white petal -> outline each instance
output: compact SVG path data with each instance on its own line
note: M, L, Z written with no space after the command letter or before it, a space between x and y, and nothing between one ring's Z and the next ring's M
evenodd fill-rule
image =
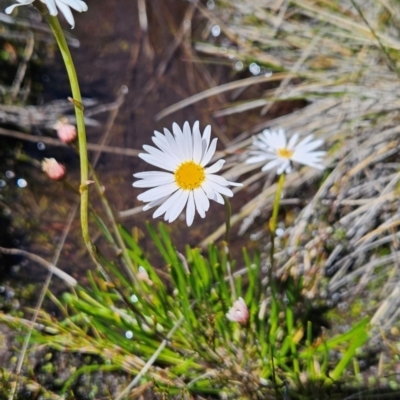
M276 159L271 161L262 167L262 171L266 171L272 169L281 165L285 163L285 160L278 158Z
M297 133L295 133L290 139L287 146L287 149L293 150L295 148L295 144L296 144L299 137L299 134Z
M185 190L179 190L179 196L176 198L175 203L167 212L165 216L165 220L168 220L168 222L173 222L179 215L182 211L186 204L188 200L189 191Z
M154 147L148 145L144 145L143 148L146 151L157 158L159 158L170 165L175 165L173 166L179 165L180 161L179 159L178 159L174 156L166 152L164 152Z
M138 156L142 159L148 163L160 168L173 172L176 168L176 163L172 164L168 163L162 159L156 157L152 155L144 153L140 153Z
M183 128L183 132L185 148L186 150L185 155L188 160L192 160L193 158L193 146L192 135L189 123L186 121L184 124Z
M187 226L191 226L193 222L195 213L195 206L193 194L193 191L189 191L186 214L186 220Z
M223 177L218 175L212 174L207 174L206 177L206 179L212 182L214 182L222 186L228 186L229 184L227 180Z
M204 155L200 163L203 167L206 166L211 159L215 153L217 142L217 138L213 139L208 149Z
M166 173L166 175L161 177L156 177L148 178L141 180L133 182L132 186L140 188L146 188L164 185L169 184L175 182L175 177L171 174Z
M73 29L75 25L75 21L73 15L69 6L60 1L58 1L57 4L57 6L61 12L64 16L68 23L71 25L71 29Z
M296 147L296 151L297 150L305 152L310 152L315 149L319 147L323 144L323 140L319 140L321 139L305 144L300 144Z
M150 189L144 192L137 197L139 201L147 202L157 200L158 198L170 195L178 189L178 186L174 183L156 187L152 189Z
M176 141L174 137L170 131L168 129L164 128L164 134L169 144L172 149L176 149L177 147Z
M56 16L58 13L56 6L55 0L41 0L42 3L46 4L47 7L51 16Z
M205 169L205 172L208 173L214 173L220 171L220 170L223 166L225 162L225 160L219 160L211 166Z
M215 198L213 200L220 204L223 204L221 205L225 204L224 198L217 192L215 192Z
M163 214L168 210L172 208L176 203L177 198L179 198L181 190L179 190L174 193L168 198L166 200L153 214L153 218L157 218L159 216Z
M164 196L166 197L162 197L154 201L152 201L147 204L143 207L143 211L146 211L150 209L163 203L169 196Z
M173 175L168 172L158 171L144 171L146 172L141 172L133 174L133 175L135 178L144 179L158 178L171 176Z
M202 156L202 142L201 135L199 127L199 121L196 121L193 126L193 161L197 163L200 163Z
M204 218L205 216L206 211L208 211L210 204L208 198L205 194L203 190L204 189L198 188L200 189L196 189L193 191L196 208L201 218Z
M68 6L79 12L84 12L88 10L88 6L87 5L84 1L78 0L57 0L57 5L61 4L59 3L64 3Z
M211 127L209 124L205 129L203 133L202 140L202 159L203 157L207 151L210 143L211 131Z
M301 141L300 141L296 147L298 148L303 146L311 142L313 138L313 135L312 134L307 136Z
M246 164L252 164L261 162L272 159L276 158L276 156L274 155L269 154L265 153L265 154L256 155L248 158L246 161Z
M185 143L182 130L181 129L178 124L177 125L174 121L172 128L173 128L173 132L175 136L176 146L177 144L177 149L180 155L180 158L188 159L186 153Z
M211 182L207 182L207 181L208 180L204 181L201 187L204 191L206 195L209 199L214 199L215 195L214 196L214 191L212 187Z
M229 197L233 197L233 193L230 189L215 182L210 182L211 185L215 193L219 193Z
M229 181L227 180L228 185L232 186L241 187L244 185L241 183Z
M32 4L34 0L19 0L19 3L21 4L15 4L10 6L5 9L5 13L7 14L11 14L13 10L17 7L27 5Z
M279 128L277 131L278 139L277 144L278 148L286 148L287 146L287 141L286 137L285 132L282 128Z
M291 164L289 160L281 160L283 161L281 165L279 166L277 170L277 174L280 175L284 172L289 173L292 171Z

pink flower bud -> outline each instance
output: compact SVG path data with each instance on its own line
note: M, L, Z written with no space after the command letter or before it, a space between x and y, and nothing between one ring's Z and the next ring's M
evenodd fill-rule
M57 134L60 140L65 143L70 143L74 141L76 139L77 133L75 126L69 124L67 119L65 118L61 118L53 127L57 130Z
M55 180L60 180L65 176L66 170L64 166L60 164L53 158L45 158L42 162L42 170L48 175L50 179Z
M229 320L234 322L238 322L242 324L246 324L249 318L249 312L245 302L244 301L242 297L238 297L240 298L232 304L234 305L229 309L229 311L226 315Z

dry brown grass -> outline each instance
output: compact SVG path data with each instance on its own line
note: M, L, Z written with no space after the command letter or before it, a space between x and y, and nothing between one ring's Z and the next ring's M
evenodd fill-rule
M289 133L311 134L325 141L327 173L305 168L288 176L285 186L286 211L291 212L291 204L304 205L291 225L285 228L285 235L276 243L281 250L276 254L282 273L302 273L309 281L309 297L321 290L321 281L326 273L331 277L324 290L331 293L342 292L342 298L353 298L378 281L373 298L383 301L374 308L373 323L388 329L398 318L399 238L398 227L400 223L398 182L400 178L399 139L400 82L398 68L400 46L398 25L399 3L389 0L358 2L344 0L335 2L299 0L236 1L217 1L213 10L198 4L198 9L209 22L202 38L207 38L213 25L219 25L226 40L223 46L220 41L213 44L197 41L195 47L198 52L228 64L242 61L245 66L255 61L263 68L260 76L215 87L172 106L160 113L158 119L200 100L233 90L239 90L268 81L277 83L275 88L264 91L262 97L240 100L241 92L212 112L213 117L226 117L241 113L243 120L249 111L260 110L260 114L268 116L272 106L284 101L303 99L308 103L303 109L248 127L222 152L227 158L227 176L240 179L254 195L232 218L232 225L240 225L239 234L243 235L248 230L255 233L255 221L269 218L276 187L273 175L261 174L259 165L244 165L245 153L252 140L250 136L267 127L281 126ZM226 227L221 226L201 242L202 247L221 237Z

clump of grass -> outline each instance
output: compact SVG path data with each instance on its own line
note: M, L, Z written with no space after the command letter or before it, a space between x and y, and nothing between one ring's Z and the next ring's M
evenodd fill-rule
M149 232L163 260L158 269L146 256L138 244L128 232L121 229L131 261L142 269L144 279L137 284L133 283L122 274L116 265L107 263L110 281L106 281L98 274L89 274L90 288L76 287L72 293L67 293L59 300L53 297L63 314L64 319L58 322L43 310L40 315L41 330L34 330L34 341L61 351L93 354L103 358L104 366L85 366L75 372L65 384L61 392L65 394L79 375L100 369L125 371L136 377L128 389L138 393L150 384L171 394L193 393L223 395L229 398L272 398L288 390L298 392L307 383L313 382L322 389L330 387L346 373L347 368L368 337L366 329L369 319L362 319L347 332L328 339L313 333L313 324L296 311L301 303L302 281L288 280L283 299L274 300L267 296L268 284L260 278L262 262L257 254L251 256L244 249L243 258L244 267L230 277L229 257L225 247L210 246L206 257L199 250L187 247L184 255L177 252L164 226L160 224L157 232L149 224ZM243 297L249 309L248 323L230 322L225 315L237 297ZM8 316L0 315L1 320L15 326L28 328L31 324ZM161 268L168 271L168 280L160 279ZM332 352L341 355L336 362L331 359Z

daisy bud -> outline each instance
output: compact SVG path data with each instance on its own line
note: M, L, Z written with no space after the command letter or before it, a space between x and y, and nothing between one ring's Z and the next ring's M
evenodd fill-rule
M62 180L65 175L66 171L65 167L61 164L60 164L53 158L45 158L42 162L42 170L48 175L50 179L55 180Z
M54 127L60 140L65 143L70 143L74 141L76 139L77 133L75 126L69 124L66 118L61 118L54 126Z
M242 297L238 297L240 298L232 304L234 305L229 309L229 311L226 315L229 320L234 322L238 322L241 324L246 324L249 318L249 312L245 302L244 301Z

